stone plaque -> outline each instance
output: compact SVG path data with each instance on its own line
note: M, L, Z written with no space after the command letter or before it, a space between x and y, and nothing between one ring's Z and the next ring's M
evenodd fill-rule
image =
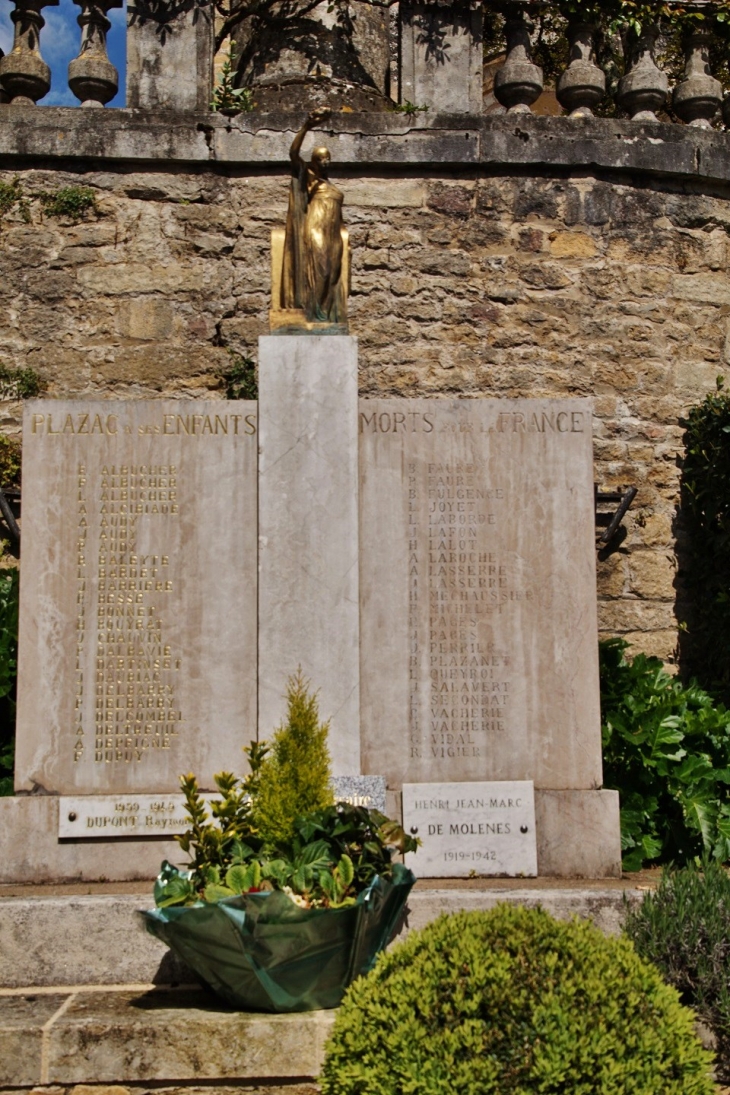
M213 772L243 768L242 748L256 733L256 604L257 423L255 402L136 401L132 402L34 401L27 405L24 420L23 561L21 579L16 790L42 789L63 795L178 792L180 773L195 771L203 788L212 788Z
M410 781L533 780L537 788L572 789L599 787L602 779L597 647L591 402L584 400L433 399L425 400L363 400L360 404L361 619L362 770L384 772L392 789Z
M403 822L405 830L421 838L422 844L417 853L405 855L405 863L421 877L463 877L473 875L535 876L537 871L534 791L532 781L403 784Z
M185 810L185 801L183 795L132 795L60 796L58 838L87 839L123 839L164 837L185 832L190 827L190 820ZM204 795L204 801L221 796Z

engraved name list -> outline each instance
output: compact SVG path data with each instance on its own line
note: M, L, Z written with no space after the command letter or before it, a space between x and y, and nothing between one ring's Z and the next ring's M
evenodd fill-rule
M585 401L522 401L442 399L361 401L361 586L363 603L361 677L366 770L384 770L392 787L404 782L534 779L556 780L560 788L577 778L583 762L566 729L580 719L572 691L580 662L590 682L596 677L592 651L595 593L592 572L592 466L590 405ZM569 681L562 667L570 666Z
M256 532L256 405L162 401L116 404L111 414L103 404L43 402L29 405L24 430L25 477L36 485L24 501L23 526L22 615L17 780L21 789L33 784L64 793L178 791L180 772L195 769L207 783L225 759L225 740L244 741L247 726L255 724ZM52 672L34 675L39 663Z

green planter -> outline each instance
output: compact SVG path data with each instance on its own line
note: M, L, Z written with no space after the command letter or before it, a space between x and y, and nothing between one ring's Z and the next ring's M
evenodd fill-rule
M393 882L376 878L352 906L339 909L301 908L282 892L250 893L221 900L217 903L167 907L141 912L148 931L168 945L176 955L222 998L235 1008L259 1011L294 1012L338 1007L349 983L372 968L378 953L386 947L396 929L415 879L411 871L399 864L393 865Z

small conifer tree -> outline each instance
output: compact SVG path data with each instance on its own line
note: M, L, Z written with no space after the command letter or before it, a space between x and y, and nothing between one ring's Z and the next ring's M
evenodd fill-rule
M264 759L259 770L255 795L253 821L265 842L288 843L294 833L294 822L299 816L329 807L334 801L331 786L330 759L327 744L329 722L320 723L317 694L309 692L309 682L302 676L301 668L288 680L287 695L288 708L287 721L275 732L270 753Z

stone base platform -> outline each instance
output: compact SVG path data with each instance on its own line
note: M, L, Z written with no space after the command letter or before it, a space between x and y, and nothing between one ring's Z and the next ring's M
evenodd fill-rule
M232 1011L201 988L162 990L138 984L109 991L87 989L28 993L7 993L0 996L0 1088L98 1084L214 1082L265 1085L268 1092L317 1076L322 1064L324 1047L334 1019L334 1012L316 1012L290 1016L251 1014Z
M268 1095L311 1095L335 1013L323 1012L286 1016L235 1012L193 982L193 976L171 957L165 946L144 931L134 911L151 905L149 890L135 885L97 886L0 887L0 1092L48 1087L57 1095L80 1085L117 1085L97 1095L124 1095L155 1087L156 1092L177 1092L183 1087L222 1095L246 1089ZM626 900L635 901L656 882L657 871L620 881L581 883L543 879L525 880L419 881L410 896L406 931L420 928L442 912L490 908L499 902L540 905L558 918L588 917L609 935L620 930ZM72 1095L95 1095L90 1089Z
M59 797L50 795L21 795L0 798L0 885L13 883L34 884L105 881L142 883L155 877L164 858L178 863L182 855L176 841L162 838L125 840L58 840ZM609 790L535 790L538 872L540 876L559 878L616 879L621 876L621 858L618 792ZM401 816L400 793L389 792L385 811L392 817Z

